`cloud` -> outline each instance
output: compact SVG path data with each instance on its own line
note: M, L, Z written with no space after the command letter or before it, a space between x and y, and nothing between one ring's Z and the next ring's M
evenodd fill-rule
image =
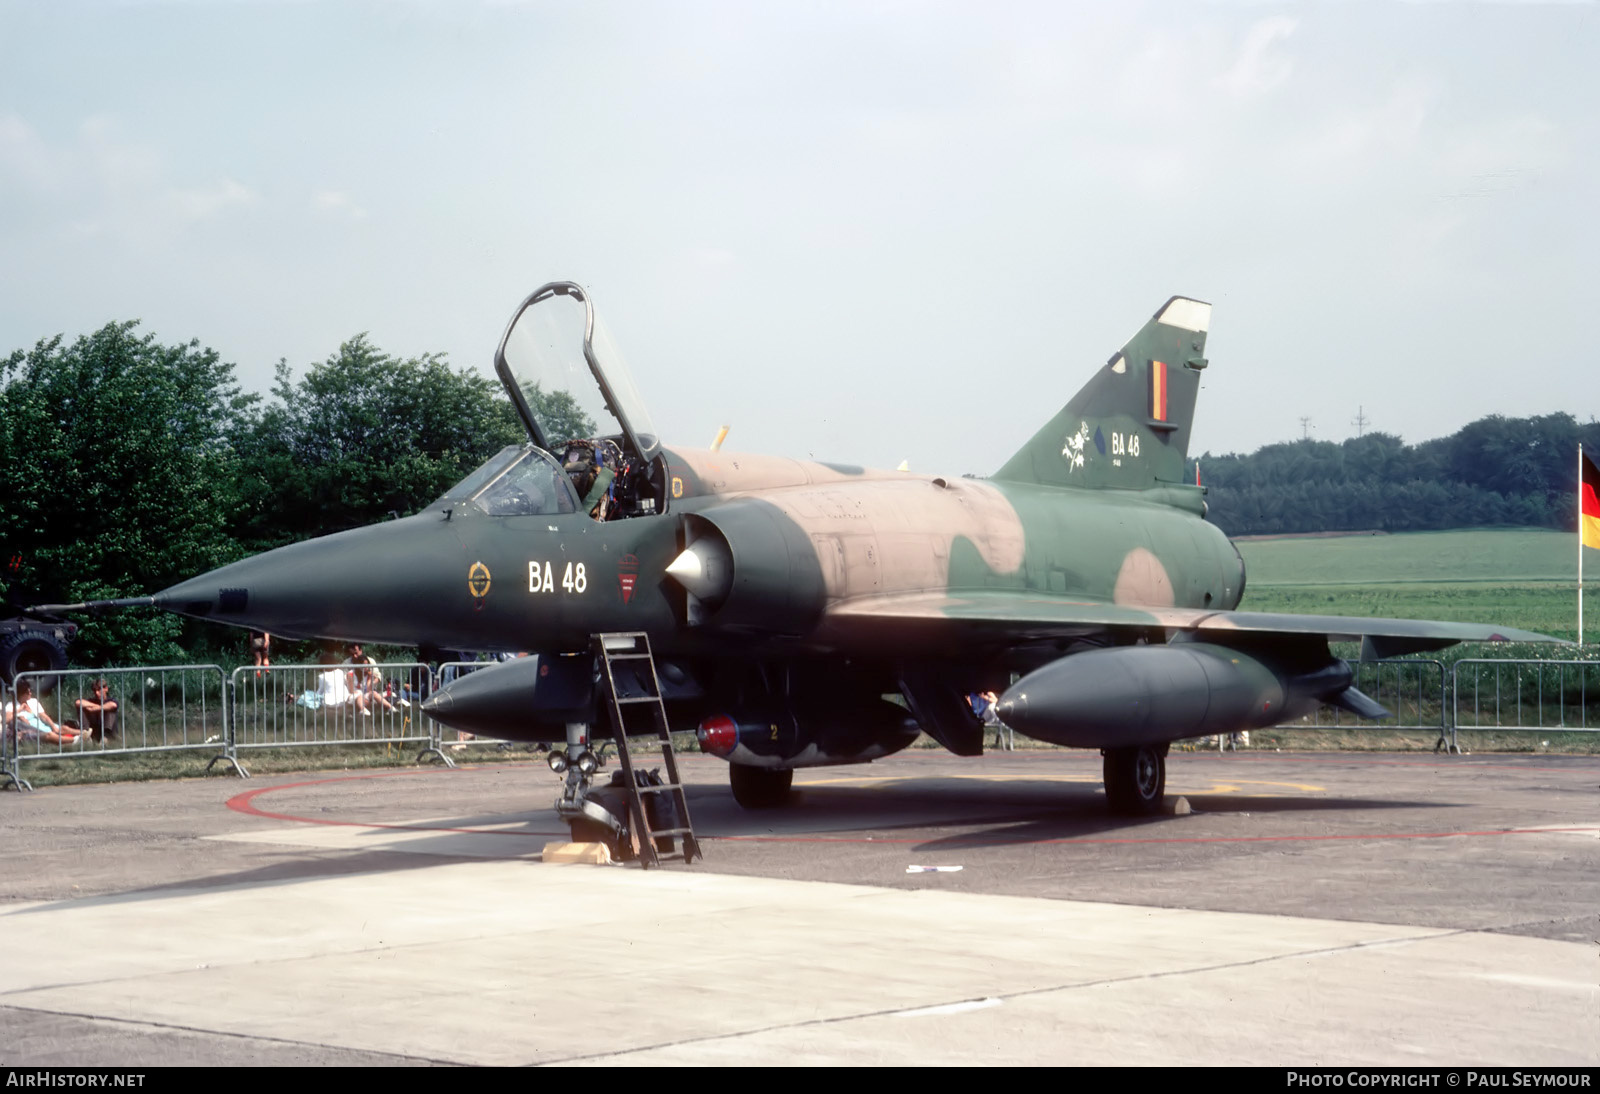
M357 204L349 194L343 191L331 190L321 190L314 194L311 201L312 207L318 214L340 216L355 220L364 220L370 215L365 208Z
M1441 94L1439 87L1419 79L1405 79L1393 85L1383 99L1368 106L1339 109L1287 148L1289 160L1303 171L1326 178L1364 174L1383 163L1408 158L1424 138L1424 132Z
M69 236L110 236L149 241L196 224L215 221L261 204L262 196L246 183L230 175L199 180L175 180L167 158L157 146L130 138L117 118L109 115L91 115L65 134L52 140L15 113L0 115L0 190L8 195L0 210L0 231L22 232L30 225L53 225Z
M209 187L173 189L167 194L170 205L181 219L192 222L210 219L229 210L254 206L260 201L259 195L248 187L231 178L226 178Z
M1290 37L1297 27L1297 20L1277 15L1256 23L1247 32L1234 63L1216 82L1234 96L1244 97L1262 94L1283 84L1293 72L1293 61L1274 49L1276 45Z
M703 246L690 249L686 256L688 264L702 271L709 272L728 270L737 265L738 259L734 252L725 248Z
M36 191L48 188L57 174L50 152L35 130L14 113L0 114L0 184L13 181L30 190Z

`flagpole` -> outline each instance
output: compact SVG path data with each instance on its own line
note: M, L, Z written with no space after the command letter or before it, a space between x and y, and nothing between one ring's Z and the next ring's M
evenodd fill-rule
M1584 476L1584 459L1582 441L1578 445L1578 498L1579 502L1578 569L1578 623L1577 636L1579 648L1583 646L1584 631L1583 626L1583 571L1584 531L1583 496Z

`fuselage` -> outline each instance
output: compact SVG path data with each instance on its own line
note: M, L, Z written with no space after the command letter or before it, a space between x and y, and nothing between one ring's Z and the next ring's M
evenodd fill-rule
M1154 607L1233 608L1243 591L1242 562L1224 534L1200 517L1198 499L1154 491L1097 490L929 476L749 454L666 449L663 453L668 485L665 512L601 522L582 512L498 516L459 499L445 498L412 517L279 548L192 579L159 594L157 603L174 611L296 638L324 638L440 648L552 652L585 649L594 632L647 631L659 653L758 655L770 651L887 653L851 649L825 625L829 609L860 600L954 593L1009 593ZM716 530L731 546L735 579L726 619L692 620L686 592L666 571L698 529ZM904 636L914 646L944 643L934 627L927 638Z

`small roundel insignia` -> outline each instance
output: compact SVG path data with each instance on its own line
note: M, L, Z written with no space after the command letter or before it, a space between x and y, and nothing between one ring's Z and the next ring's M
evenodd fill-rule
M487 594L491 585L491 576L487 567L480 561L475 563L469 568L468 581L468 588L473 597L481 599Z

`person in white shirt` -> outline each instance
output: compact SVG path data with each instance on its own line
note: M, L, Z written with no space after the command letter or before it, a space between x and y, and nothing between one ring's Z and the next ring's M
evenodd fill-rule
M18 740L37 740L51 744L80 745L89 740L89 733L60 725L53 720L34 696L31 681L24 680L16 684L16 701L6 703L0 716L5 732L16 736Z
M332 654L322 659L327 669L318 675L317 694L322 697L322 708L339 707L351 703L364 716L370 716L365 695L360 690L352 691L347 684L345 670L332 665Z

